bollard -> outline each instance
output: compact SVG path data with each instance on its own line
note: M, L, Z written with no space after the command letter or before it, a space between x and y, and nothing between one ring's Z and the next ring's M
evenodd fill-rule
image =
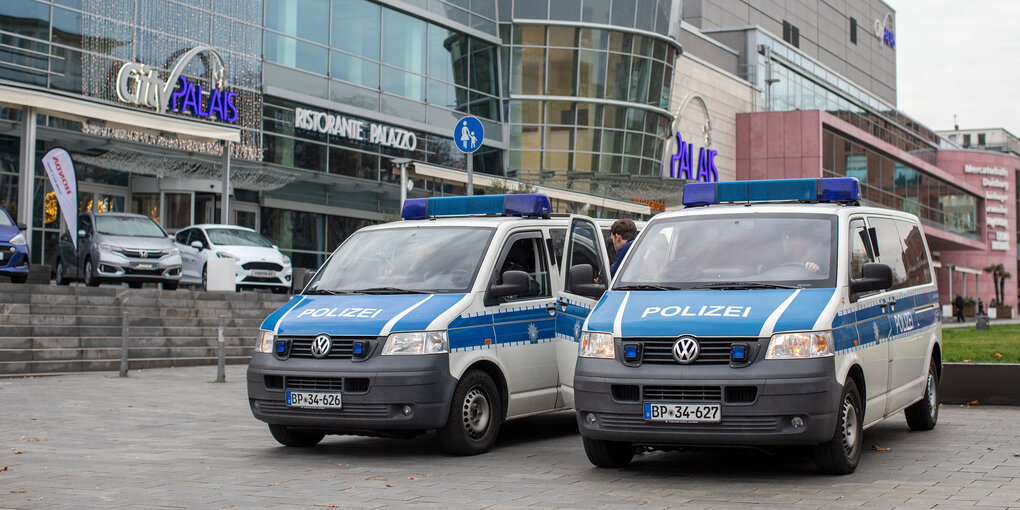
M216 382L225 382L225 344L224 331L225 315L219 315L218 338L218 366Z
M989 330L989 319L988 315L981 314L976 317L976 325L975 323L976 330Z
M122 335L121 358L119 377L128 377L128 311L122 311Z

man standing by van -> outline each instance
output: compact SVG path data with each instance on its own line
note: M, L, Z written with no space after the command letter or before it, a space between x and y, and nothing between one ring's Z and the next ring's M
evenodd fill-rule
M614 276L628 250L637 234L637 229L635 223L629 219L622 219L614 222L610 230L610 237L616 251L614 260L610 268L611 276Z

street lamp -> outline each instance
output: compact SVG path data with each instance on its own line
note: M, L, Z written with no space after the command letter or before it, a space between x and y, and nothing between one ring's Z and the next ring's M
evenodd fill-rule
M391 160L391 164L398 166L400 169L400 210L403 210L403 206L407 196L407 176L406 172L407 166L412 160L408 158L395 158Z

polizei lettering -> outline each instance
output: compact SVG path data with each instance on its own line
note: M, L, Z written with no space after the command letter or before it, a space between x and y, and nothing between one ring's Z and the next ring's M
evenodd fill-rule
M716 305L689 305L685 306L649 307L645 309L640 318L644 318L650 315L658 315L664 317L729 317L733 318L748 317L751 311L751 307Z
M327 308L307 309L302 311L298 316L299 319L307 315L314 318L330 317L337 318L375 318L381 313L382 309L366 308L350 307L345 309L333 308Z

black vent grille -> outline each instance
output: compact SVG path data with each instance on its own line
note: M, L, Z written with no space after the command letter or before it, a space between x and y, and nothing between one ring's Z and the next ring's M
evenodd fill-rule
M352 359L352 350L354 342L360 340L364 341L373 340L377 337L331 337L332 345L330 352L323 359ZM290 358L315 358L311 351L311 346L316 336L301 336L299 337L287 337L292 343L290 353Z
M9 253L5 247L4 249L0 249L0 265L5 265L5 264L10 256L10 251Z
M121 253L126 257L133 258L138 258L157 259L163 257L162 249L143 250L120 249Z
M125 274L129 275L152 276L161 276L164 270L160 269L146 270L127 267L128 268L124 268Z
M725 388L725 400L730 403L750 403L756 401L757 391L757 387L751 386L734 386Z
M660 431L676 433L685 433L708 432L715 434L731 435L735 438L740 438L749 433L762 432L773 432L778 429L779 419L773 416L731 416L723 415L720 423L703 423L681 424L646 421L641 414L614 414L604 413L599 415L600 426L603 430L614 431Z
M693 365L724 365L729 364L731 347L733 343L756 342L757 339L729 338L697 338L701 352ZM674 344L677 340L676 336L666 338L624 338L625 342L641 342L643 346L643 352L642 363L651 364L678 364L672 353Z
M337 378L303 377L296 377L288 376L286 379L286 388L290 390L315 391L342 391L343 387L343 378Z
M242 265L245 270L265 270L280 271L284 268L280 264L268 262L249 262Z
M611 390L612 396L614 400L624 402L637 402L639 399L639 387L636 385L612 385Z
M260 400L251 400L251 406L255 409L267 414L283 416L329 416L349 418L388 418L393 414L390 404L368 404L343 402L343 407L339 409L329 408L324 409L312 408L288 407L284 401Z
M716 386L644 386L644 401L651 401L676 402L720 402L722 393L720 387Z

